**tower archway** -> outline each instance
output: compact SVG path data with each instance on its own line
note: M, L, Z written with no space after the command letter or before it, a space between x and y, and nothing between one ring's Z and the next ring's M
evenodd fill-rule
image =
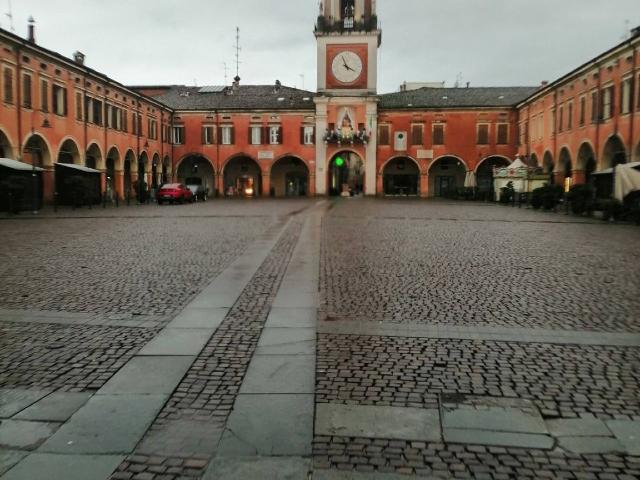
M364 182L364 163L361 157L357 153L345 150L334 155L329 163L328 176L328 191L330 196L337 196L351 192L357 194L363 192Z

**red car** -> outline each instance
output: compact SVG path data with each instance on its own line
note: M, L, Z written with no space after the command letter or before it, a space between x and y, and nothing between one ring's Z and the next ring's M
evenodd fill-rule
M164 202L175 203L194 202L194 197L192 191L183 184L166 184L161 186L156 196L158 205L162 205Z

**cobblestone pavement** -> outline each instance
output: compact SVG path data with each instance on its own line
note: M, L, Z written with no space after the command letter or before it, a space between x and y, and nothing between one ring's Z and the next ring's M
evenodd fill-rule
M325 220L322 271L323 303L321 307L325 316L331 319L458 325L483 325L611 331L639 331L638 314L640 310L640 254L637 249L638 229L632 226L614 226L569 216L501 206L478 206L472 203L387 202L372 200L339 202Z
M219 437L232 409L284 273L301 231L302 223L299 219L293 221L257 272L164 407L140 444L137 453L123 462L112 476L111 480L170 480L200 478L213 454ZM171 451L172 455L157 454Z
M441 412L446 400L493 402L532 400L542 419L615 419L640 420L640 349L633 347L535 343L524 337L516 341L413 338L410 327L418 325L466 326L500 328L522 327L537 330L640 332L640 258L636 247L640 232L637 228L564 215L490 205L447 202L356 200L336 202L324 219L321 270L321 319L326 321L317 340L316 402L330 405L411 407ZM640 478L640 456L617 454L575 454L555 445L551 450L407 440L358 436L324 436L315 434L313 469L422 475L431 478L519 479L523 478L620 479ZM373 322L397 326L393 337L332 332L330 328L350 322Z

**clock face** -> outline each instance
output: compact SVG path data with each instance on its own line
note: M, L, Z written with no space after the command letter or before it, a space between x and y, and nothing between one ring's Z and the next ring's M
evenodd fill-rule
M348 84L355 82L361 75L363 68L363 62L359 55L351 51L342 51L335 56L332 65L332 72L335 78L341 83Z

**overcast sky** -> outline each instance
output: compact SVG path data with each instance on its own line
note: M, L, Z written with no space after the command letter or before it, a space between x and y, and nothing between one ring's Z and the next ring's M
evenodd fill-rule
M156 84L219 85L225 82L224 62L228 64L230 80L235 74L234 46L236 24L241 30L241 56L240 75L244 84L271 84L278 78L285 85L303 87L312 90L316 87L316 53L313 27L318 11L317 0L13 0L13 21L17 35L26 36L27 20L31 14L36 20L37 43L69 57L77 49L86 54L88 65L127 85ZM378 14L384 31L379 66L379 92L395 91L403 81L444 81L451 87L458 77L474 86L537 85L541 80L553 80L620 42L628 28L640 25L640 0L378 0ZM0 0L2 13L9 11L9 0ZM2 14L0 26L9 29L9 19Z

